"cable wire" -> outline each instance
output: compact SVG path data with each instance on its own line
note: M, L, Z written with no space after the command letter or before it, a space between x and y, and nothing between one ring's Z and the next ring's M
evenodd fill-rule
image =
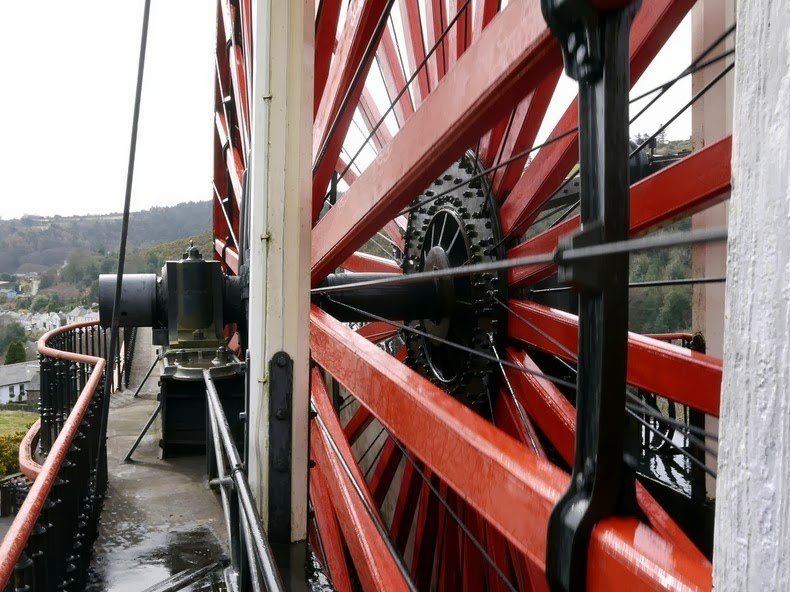
M116 282L111 320L110 346L107 355L104 380L104 395L101 412L98 451L96 457L97 469L105 456L106 434L108 420L110 395L114 373L114 361L118 346L119 330L120 304L129 225L131 196L134 174L141 99L150 12L150 0L145 0L144 6L135 93L129 155L127 166L127 173Z

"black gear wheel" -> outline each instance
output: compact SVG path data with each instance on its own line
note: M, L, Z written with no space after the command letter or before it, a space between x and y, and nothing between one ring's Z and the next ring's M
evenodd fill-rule
M487 179L470 179L479 173L480 167L473 153L467 153L417 197L414 203L419 204L456 185L460 186L435 200L410 212L405 236L405 250L402 266L405 274L497 260L504 256L500 233L497 204ZM410 325L430 334L492 355L492 342L497 345L503 337L505 317L495 298L505 301L506 279L505 274L483 273L454 279L451 292L453 296L444 318L410 321ZM408 349L407 363L453 396L481 413L489 413L489 397L494 398L501 372L496 362L409 332L401 335Z

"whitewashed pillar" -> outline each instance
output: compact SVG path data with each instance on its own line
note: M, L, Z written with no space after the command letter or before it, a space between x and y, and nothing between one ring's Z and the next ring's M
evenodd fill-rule
M714 574L716 591L787 590L790 585L790 115L790 7L786 0L740 0L737 17L738 21L733 140L733 187L730 205L724 344L724 374L721 413L714 549Z
M250 296L249 375L251 387L249 419L250 429L250 483L265 522L268 508L267 490L269 449L268 436L268 362L276 352L283 350L294 359L293 395L292 488L292 541L303 540L306 535L307 498L308 424L310 241L314 9L312 0L258 0L253 6L253 24L252 159L250 165Z

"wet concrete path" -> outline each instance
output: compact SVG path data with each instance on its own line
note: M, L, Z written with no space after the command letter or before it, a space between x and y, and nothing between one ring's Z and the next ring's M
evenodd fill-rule
M133 456L133 462L124 464L122 460L157 404L158 370L154 370L138 398L133 398L134 392L153 362L156 354L151 342L150 329L139 329L133 370L129 389L113 395L108 426L108 460L109 484L93 564L93 581L87 589L93 592L139 592L185 569L198 568L225 557L226 537L225 524L218 496L208 488L205 473L205 456L200 456L158 460L159 420L155 422ZM183 590L224 590L220 571L210 577Z

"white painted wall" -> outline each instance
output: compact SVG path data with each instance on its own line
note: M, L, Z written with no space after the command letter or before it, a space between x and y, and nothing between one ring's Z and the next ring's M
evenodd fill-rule
M0 386L0 405L4 405L10 402L22 402L27 401L27 390L28 382L11 385L4 385ZM11 390L12 386L14 390L14 397L11 396Z
M714 553L714 575L716 591L785 590L790 586L790 239L790 35L790 4L785 0L751 0L739 2L734 116L733 187L729 216L728 275L726 290L724 361Z

